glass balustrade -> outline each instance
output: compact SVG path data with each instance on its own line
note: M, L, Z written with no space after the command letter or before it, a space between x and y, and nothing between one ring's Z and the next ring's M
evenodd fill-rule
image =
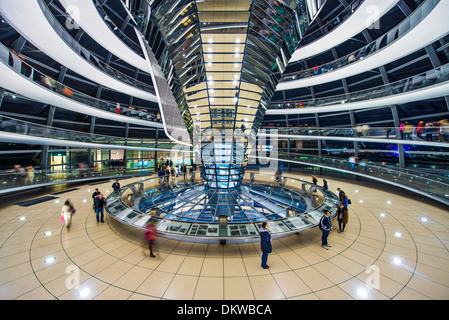
M98 99L71 88L43 73L38 70L25 61L26 57L20 56L11 51L11 50L2 44L0 44L0 61L11 68L16 72L24 76L30 81L46 88L51 91L73 100L92 107L117 114L117 103L115 102ZM137 118L154 122L160 122L160 121L155 114L150 114L142 109L138 106L130 106L128 107L120 106L120 114L133 118Z
M347 176L353 174L366 175L364 176L378 178L382 180L391 182L411 188L437 197L437 199L449 204L449 178L443 176L430 174L416 170L402 169L394 168L357 161L351 161L333 158L322 157L290 153L279 154L279 159L272 160L286 161L293 165L299 165L301 169L313 173L321 167L325 170L330 170L338 172L341 176ZM254 157L261 159L269 160L272 158L266 157ZM311 168L306 166L310 164ZM322 175L326 175L325 171Z
M53 15L49 8L43 1L38 1L44 14L50 24L54 30L69 47L81 57L95 67L116 79L117 79L133 87L149 92L154 93L154 88L153 86L135 79L113 68L96 57L95 55L91 54L89 50L81 46L65 29Z
M412 145L415 141L442 142L449 142L449 124L447 120L442 120L440 121L429 122L424 123L424 121L417 126L409 124L408 123L401 127L392 127L388 126L382 127L371 127L367 125L356 126L355 128L328 128L304 126L283 128L276 127L277 133L279 135L304 136L319 136L359 138L384 139L400 139L409 140ZM265 127L262 129L271 129L266 127ZM280 139L285 138L281 136Z
M318 29L304 36L301 41L301 47L309 44L327 34L340 25L350 17L354 12L365 0L355 0L349 5L340 13L336 17L329 21L326 21L326 23Z
M317 107L355 102L361 102L373 99L380 98L392 95L406 93L411 91L425 88L448 81L449 75L449 64L445 64L445 65L429 71L385 85L383 85L367 89L344 94L305 100L299 99L284 101L274 101L270 103L270 109L287 109L307 107Z
M80 142L96 144L102 144L106 145L134 147L143 150L154 151L152 150L170 151L176 144L171 142L163 144L168 148L160 149L160 143L156 144L155 142L148 143L143 139L138 139L118 137L108 136L57 128L28 122L2 115L0 115L0 132L14 133L28 136L53 139L60 140ZM90 147L87 144L86 147Z
M311 77L333 71L351 64L358 61L368 58L380 50L393 43L418 25L441 0L427 0L420 5L413 13L398 25L377 39L365 46L338 59L306 69L294 72L284 73L281 78L283 82L301 79Z

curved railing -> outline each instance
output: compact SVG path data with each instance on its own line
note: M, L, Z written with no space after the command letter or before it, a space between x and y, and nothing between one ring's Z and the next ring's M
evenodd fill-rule
M351 64L360 60L368 58L379 51L398 40L421 22L440 1L441 0L426 0L411 14L395 27L377 39L359 49L352 52L338 59L306 69L290 73L286 73L281 76L281 81L285 82L295 80L311 77L333 71Z
M108 15L103 8L104 3L102 4L97 0L95 0L94 3L97 10L99 14L105 22L105 23L112 32L123 42L129 47L137 54L144 58L144 55L141 47L139 43L134 41L129 37L116 25L114 23L110 17Z
M390 184L426 196L443 203L449 205L449 179L446 177L434 175L416 171L395 169L385 166L376 165L365 163L356 163L345 160L333 158L307 156L289 153L291 154L282 154L282 157L277 158L263 157L252 157L265 160L272 160L299 165L301 169L306 170L314 174L319 168L332 171L337 172L344 176L356 175L381 182ZM327 174L324 171L323 175Z
M124 186L121 190L111 193L106 200L106 210L112 218L130 227L144 231L146 223L152 220L161 235L171 238L195 241L202 240L221 240L241 242L256 241L259 237L259 232L262 221L242 222L228 222L224 224L219 222L213 223L197 222L170 220L155 212L143 213L136 209L135 199L140 199L147 188L144 184L151 182L150 178ZM270 184L274 186L301 193L307 198L322 197L303 213L293 212L280 219L271 220L267 219L273 239L287 236L317 226L325 210L330 210L331 218L335 216L339 201L337 196L332 192L319 186L312 187L312 183L295 178L283 177L282 185L273 181L274 177L256 173L251 178L252 183ZM194 182L180 183L178 188L184 185L189 188ZM154 190L156 181L149 187ZM246 178L250 178L253 173L247 173ZM262 176L269 177L262 180L257 180ZM312 196L314 190L318 191Z
M314 41L318 39L322 36L328 33L345 21L349 17L350 17L355 10L360 7L360 5L365 0L353 0L346 8L330 21L326 23L318 29L310 33L305 35L302 39L300 44L301 46L309 44Z
M293 140L297 136L311 136L334 137L362 138L381 139L393 139L410 140L406 142L412 144L418 141L425 142L443 142L438 146L445 147L449 147L449 123L446 119L438 121L421 123L422 126L407 123L402 127L393 127L389 126L379 127L371 127L367 125L360 125L353 128L337 128L315 127L304 126L281 128L280 127L270 128L264 127L260 129L273 129L277 130L276 135L279 135L279 139L285 139L284 135L291 135ZM259 135L264 133L259 132Z
M13 118L8 116L0 115L0 132L11 133L39 138L44 138L70 142L71 141L84 143L85 148L92 147L88 144L95 144L94 148L100 147L109 148L107 149L124 147L128 149L144 150L149 151L157 150L162 151L169 152L176 144L172 142L157 142L153 139L142 139L117 137L70 130L42 125L29 122ZM39 144L38 138L35 143ZM178 152L186 152L181 150Z
M141 176L154 174L154 168L146 169L132 169L92 168L68 169L61 171L33 170L30 165L22 168L13 168L2 173L0 173L0 195L3 194L16 191L42 187L52 185L70 183L75 183L85 181L100 179L122 178L126 176Z
M26 57L20 56L17 55L4 45L0 43L0 61L18 73L22 75L32 82L63 96L91 107L114 113L116 113L116 109L117 103L110 101L98 99L68 87L62 83L54 79L38 70L25 61ZM160 122L156 115L140 110L139 106L124 107L120 105L120 114L133 118L137 118L154 122Z
M133 78L113 68L99 59L88 50L81 46L64 28L54 16L47 4L43 1L38 3L42 3L41 7L43 12L49 23L55 31L66 44L75 52L81 57L88 62L93 66L98 69L104 72L110 76L121 81L122 82L131 86L147 92L154 93L154 86L148 84Z
M361 102L369 100L412 91L425 88L448 81L449 79L449 64L445 64L445 65L423 73L388 84L367 89L334 96L324 97L320 97L313 99L309 99L305 100L301 99L295 99L284 101L272 101L269 106L270 109L288 109L308 107L316 107L318 108L322 106L335 105L353 102Z

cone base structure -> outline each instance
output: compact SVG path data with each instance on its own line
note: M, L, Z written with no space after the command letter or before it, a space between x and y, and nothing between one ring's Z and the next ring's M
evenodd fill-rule
M197 156L195 160L201 169L201 175L208 188L233 189L238 187L242 180L247 163L248 154L253 145L250 138L256 136L268 105L288 61L309 22L304 0L236 1L204 1L166 0L152 2L151 27L158 30L158 36L162 43L156 56L175 98L187 129L190 134ZM158 43L150 34L149 45Z

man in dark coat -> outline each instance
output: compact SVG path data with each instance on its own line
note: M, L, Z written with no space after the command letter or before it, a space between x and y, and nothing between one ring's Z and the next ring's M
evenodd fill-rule
M327 250L330 247L332 246L328 245L327 239L330 231L332 229L332 225L330 215L330 211L326 210L325 209L324 214L320 220L319 224L320 228L322 231L322 247Z
M260 231L261 243L262 257L262 261L261 265L263 269L268 269L269 267L267 264L268 254L272 252L271 237L271 236L268 230L268 223L263 221L262 226L262 227Z

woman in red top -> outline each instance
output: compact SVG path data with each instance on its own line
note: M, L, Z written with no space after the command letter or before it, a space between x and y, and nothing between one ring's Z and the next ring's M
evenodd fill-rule
M425 127L424 121L420 121L420 122L417 127L416 131L417 137L421 139L421 136L423 132L423 128Z

